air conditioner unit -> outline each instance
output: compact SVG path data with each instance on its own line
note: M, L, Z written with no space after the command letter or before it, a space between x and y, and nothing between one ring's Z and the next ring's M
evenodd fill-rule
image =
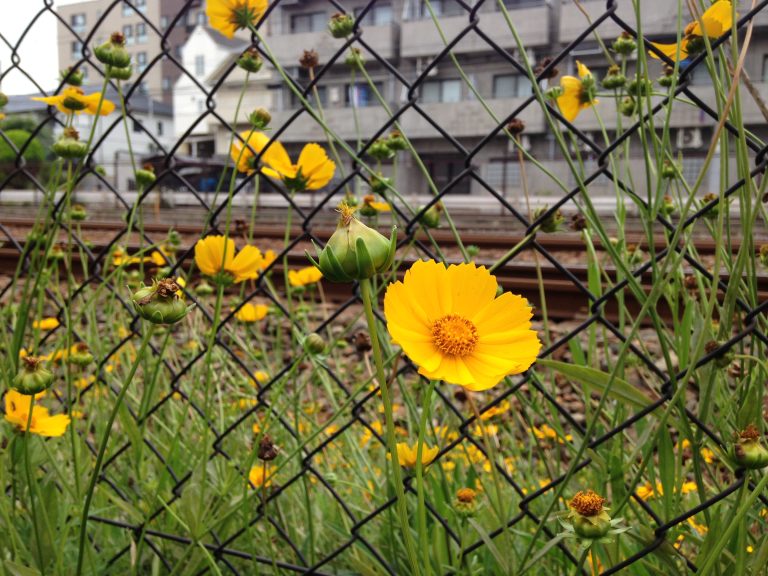
M682 128L677 131L677 137L676 144L678 149L690 149L701 148L703 145L703 138L701 128Z

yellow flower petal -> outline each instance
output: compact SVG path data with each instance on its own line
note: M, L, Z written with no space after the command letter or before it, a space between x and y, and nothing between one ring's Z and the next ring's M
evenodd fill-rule
M257 278L260 270L262 256L260 251L256 246L246 245L225 268L226 271L232 274L236 282L241 282L245 280Z
M215 235L204 238L198 241L195 246L195 263L202 273L209 276L214 276L224 270L231 266L234 256L235 246L232 240L220 235Z
M297 165L301 172L302 177L307 178L307 189L312 190L316 190L322 188L332 179L335 172L335 163L329 159L324 149L316 143L310 143L305 145L299 157Z

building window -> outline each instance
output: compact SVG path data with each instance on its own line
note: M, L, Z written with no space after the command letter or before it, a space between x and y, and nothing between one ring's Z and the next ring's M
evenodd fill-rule
M440 191L446 188L464 169L464 159L460 156L452 156L447 155L443 156L425 157L424 160L431 178ZM450 194L469 194L471 186L471 177L465 177L453 185L447 193ZM424 189L424 194L428 191Z
M147 42L147 28L145 23L137 23L136 26L136 43L142 44Z
M520 187L521 181L520 163L516 160L507 160L502 159L498 160L493 160L487 164L485 182L495 190L503 193L503 194Z
M514 98L522 98L530 95L532 90L532 86L529 78L523 75L510 74L506 75L498 75L493 77L493 98L497 99Z
M79 33L84 31L86 26L86 13L78 13L76 14L72 14L70 18L70 23L71 27L75 32Z
M142 133L143 129L142 125L140 121L134 119L133 122L133 132L136 133Z
M461 81L457 79L452 79L448 80L432 80L424 82L421 89L421 98L422 102L427 103L441 102L446 103L461 101Z
M291 16L291 32L294 33L315 32L324 31L327 25L328 20L326 16L325 12L314 12L312 13L296 14Z
M123 25L122 30L123 36L125 37L125 41L126 45L131 45L134 43L133 30L133 25Z
M326 86L317 86L317 94L319 98L321 106L324 107L328 105L328 92ZM291 91L291 108L296 109L302 107L302 103L295 94ZM315 104L314 90L308 95L307 99L311 104Z
M197 13L196 17L196 21L198 25L206 25L207 23L207 18L205 12L201 10Z
M431 0L429 3L435 16L454 16L466 13L460 4L455 0ZM406 17L409 19L430 19L432 15L425 0L410 0L406 8Z
M504 0L504 4L506 8L511 9L516 9L520 8L541 5L545 4L543 0ZM498 10L498 4L497 7Z
M165 75L162 79L162 90L165 91L169 91L171 88L171 78L166 76Z
M71 59L76 60L81 59L82 55L83 44L78 41L71 41Z
M705 157L693 157L683 157L681 169L682 176L686 182L691 184L697 181L705 164Z
M196 76L203 76L205 73L205 60L204 55L197 55L194 60L195 72Z
M379 3L375 3L366 13L360 25L369 26L381 26L390 24L393 20L393 13L391 3L387 2ZM360 8L355 8L354 13L355 18L359 18L363 8L359 7Z
M136 54L137 68L138 73L142 72L146 69L147 65L147 61L148 61L146 52L140 52Z
M159 136L163 136L164 134L164 124L161 122L157 122L156 131L156 135Z
M167 16L161 16L160 23L161 30L164 31L168 28L169 20Z
M367 107L377 105L378 101L372 87L366 83L359 83L354 85L348 84L346 88L345 106L349 107L353 106L358 107ZM374 82L375 89L381 94L383 87L383 82Z
M134 0L134 4L136 7L140 12L145 13L146 11L146 0Z

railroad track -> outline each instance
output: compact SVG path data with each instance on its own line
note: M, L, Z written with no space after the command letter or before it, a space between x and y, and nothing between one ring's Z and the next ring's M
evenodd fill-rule
M540 234L536 239L542 247L559 257L568 252L571 262L564 262L562 271L543 258L523 262L514 260L499 269L495 273L501 285L507 290L522 294L532 302L540 314L542 307L540 277L548 316L559 321L588 317L593 302L585 292L589 270L583 259L584 245L580 235L573 233L559 234ZM461 232L462 241L467 245L474 244L480 248L479 262L489 264L493 259L483 257L484 253L495 251L502 253L523 240L521 235L494 232L486 233L468 230ZM268 242L282 243L285 232L284 225L276 223L261 223L254 228L255 243ZM103 232L113 236L125 226L121 221L88 220L79 224L83 234ZM0 225L13 232L17 239L32 228L32 219L0 217ZM323 287L327 298L333 301L343 301L353 296L352 288L348 285L324 282ZM0 274L11 275L17 266L18 252L7 246L0 248ZM302 242L288 255L287 262L290 269L309 265L303 251L310 246L309 242ZM185 249L203 232L200 225L183 224L172 227L187 239ZM446 230L433 230L433 237L442 248L457 251L453 236ZM144 225L144 231L152 237L163 238L170 226L157 222L151 222ZM711 238L696 239L696 250L702 255L713 254L716 246ZM616 318L620 305L616 298L609 298L605 305L604 312L608 318ZM760 275L758 280L760 302L768 298L768 276ZM637 300L626 290L623 304L631 313L640 309ZM327 239L334 230L331 226L312 227L312 234L321 239ZM607 292L616 278L616 270L608 268L604 272L610 280L602 282ZM641 276L642 287L647 293L651 288L651 274ZM642 237L636 233L627 236L628 243L634 242L641 244ZM667 246L665 238L657 237L655 249L660 250ZM279 287L282 277L282 263L278 263L275 276ZM290 235L295 238L305 232L296 226ZM78 254L74 259L76 273L80 270ZM670 313L662 303L660 310L663 316ZM96 253L105 246L97 244L93 247ZM183 266L188 269L190 262L183 262ZM407 260L399 274L409 265ZM421 240L428 242L425 236Z

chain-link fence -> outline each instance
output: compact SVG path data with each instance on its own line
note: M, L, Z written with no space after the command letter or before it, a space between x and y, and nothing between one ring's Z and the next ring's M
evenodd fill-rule
M563 253L543 238L541 226L557 216L562 207L583 206L596 186L607 184L647 216L654 199L636 186L651 188L650 182L641 182L615 164L614 155L636 145L639 138L664 131L664 116L673 99L683 100L696 110L695 123L700 126L718 126L727 100L725 94L708 103L692 79L703 70L732 70L737 66L739 51L729 54L732 36L750 34L754 42L765 31L768 0L738 7L741 14L732 31L711 39L709 49L685 61L670 93L647 95L647 105L624 121L624 128L590 133L563 119L553 101L541 98L547 82L589 47L599 53L603 40L607 43L623 32L649 50L651 38L644 38L630 1L587 2L571 15L560 14L562 19L579 15L578 23L561 21L559 27L578 25L581 30L544 58L537 58L536 79L543 88L526 93L496 117L490 112L492 128L477 138L455 135L462 118L435 116L424 86L429 83L432 91L436 69L455 66L457 70L471 70L471 60L459 62L455 55L462 43L473 42L477 53L525 79L529 74L524 52L510 47L509 41L489 32L504 18L505 10L488 11L491 2L457 2L441 17L436 5L447 11L446 3L433 2L424 13L426 21L461 18L461 27L444 27L443 44L436 53L418 57L418 69L399 68L393 56L378 54L379 36L371 37L364 23L384 3L373 1L362 4L353 11L343 2L328 2L334 11L353 14L356 22L353 32L321 55L321 62L308 73L295 62L279 61L270 47L270 34L263 43L254 36L237 47L237 55L255 47L270 70L283 69L299 94L295 109L287 106L275 116L270 137L280 139L298 126L317 121L318 105L331 95L321 95L325 81L341 67L354 49L382 76L391 78L404 97L387 99L395 105L383 114L381 123L366 124L370 130L357 138L342 137L335 141L347 170L326 189L312 196L311 205L262 177L261 192L280 196L280 215L291 205L294 222L285 243L279 243L275 271L282 265L299 265L304 246L311 240L323 244L331 210L350 188L356 191L373 185L376 175L368 163L370 147L396 129L408 136L412 123L427 127L431 143L439 139L441 148L459 159L456 169L437 185L428 202L413 211L390 196L395 221L399 221L399 246L412 248L416 257L444 259L440 243L426 233L422 214L443 201L450 211L455 190L471 182L470 205L475 198L493 202L497 209L493 217L501 229L518 229L523 242L512 252L497 258L497 272L503 279L523 255L547 266L551 275L527 292L536 306L537 320L541 320L542 298L551 287L567 285L567 299L575 309L582 305L584 314L549 331L541 360L577 359L590 338L600 334L608 351L626 350L626 357L616 359L607 352L601 362L610 369L615 360L634 366L644 375L635 392L626 389L618 396L602 397L602 401L617 405L611 418L599 417L604 404L590 401L589 391L600 393L599 385L585 386L587 396L580 403L560 393L569 386L581 392L578 381L563 382L563 377L544 377L546 370L529 372L483 397L480 413L510 403L522 413L514 422L540 432L541 417L559 432L545 438L564 465L553 468L549 477L543 476L540 485L532 486L516 474L515 464L496 459L475 427L485 421L468 411L465 396L445 387L437 387L441 409L457 432L441 445L437 465L457 448L470 446L480 460L491 464L504 485L503 496L514 504L504 524L497 524L482 537L469 538L445 503L427 500L429 523L442 528L446 542L435 542L463 558L505 554L503 537L524 538L535 553L527 555L527 563L553 557L553 568L565 573L578 563L578 553L572 543L556 538L562 527L548 519L549 513L559 506L560 497L569 497L580 484L575 480L596 469L609 476L613 500L629 499L638 525L646 525L648 531L622 537L626 543L609 554L612 564L603 566L603 574L621 573L631 567L639 574L682 572L680 562L686 562L688 570L697 571L696 563L687 556L713 542L702 535L693 551L682 546L670 553L668 547L696 515L706 514L711 527L710 536L719 525L714 517L724 513L722 506L740 506L744 493L745 475L739 470L730 475L721 470L706 488L700 476L697 504L673 516L666 515L647 497L638 493L635 463L614 476L610 476L624 448L637 457L655 426L680 442L686 429L703 443L725 454L733 439L711 424L725 418L724 406L701 406L714 395L697 389L697 402L678 394L680 387L687 387L693 371L710 367L735 352L741 355L742 377L746 371L743 356L760 353L768 342L764 333L765 307L757 275L746 280L748 296L736 298L734 329L698 359L680 349L671 365L659 361L660 347L655 356L631 329L632 321L615 310L643 299L632 290L649 291L648 279L671 255L677 253L688 275L696 278L694 289L712 285L724 295L729 294L738 278L713 277L710 261L703 258L686 243L649 246L646 254L634 261L629 276L614 272L609 282L588 272L580 273L573 261L563 261ZM279 369L265 377L257 374L246 343L231 330L238 310L224 311L222 320L215 326L209 325L215 316L209 302L190 291L186 296L197 304L198 330L203 334L212 328L216 349L248 379L257 383L254 404L248 404L234 416L221 416L204 403L191 379L208 359L205 348L194 349L159 365L167 384L158 396L132 404L119 423L126 434L115 434L99 480L99 492L106 494L103 506L91 512L88 536L106 560L104 573L127 573L138 547L153 558L148 562L155 570L171 572L185 560L187 551L207 557L196 572L265 573L404 573L391 551L380 548L378 537L394 514L395 499L386 493L382 498L370 496L368 508L348 505L347 485L339 479L345 472L324 468L324 453L338 440L366 434L371 442L385 443L378 423L376 388L357 390L352 373L331 363L322 366L321 386L333 387L339 401L338 416L328 433L307 435L296 413L289 418L280 403L285 381L290 381L307 368L304 356L287 353ZM184 58L172 45L173 32L186 25L187 14L200 9L198 1L182 2L174 14L164 14L162 23L146 16L145 3L119 0L109 3L92 26L78 27L79 20L61 19L51 1L45 0L36 18L24 25L32 30L40 18L58 17L59 30L66 34L58 43L77 42L78 67L88 66L92 74L103 74L103 66L93 57L92 48L97 39L114 31L104 29L112 14L127 8L136 12L147 33L159 37L160 51L149 54L137 69L131 84L120 88L111 80L109 94L117 100L123 94L127 119L137 132L151 140L156 153L135 161L149 160L155 168L158 184L172 181L176 197L181 193L191 214L202 214L204 220L178 229L191 239L204 233L224 233L233 218L227 209L231 198L241 214L233 220L248 220L241 215L255 202L253 188L260 175L232 177L233 191L229 199L225 189L231 175L222 162L206 161L219 185L224 181L224 193L212 193L189 175L191 143L199 141L197 126L206 121L226 136L240 132L244 119L235 126L217 104L219 92L227 89L228 82L242 74L235 57L224 61L215 81L208 85L192 70L184 69ZM83 387L77 405L67 405L66 395L60 395L61 409L72 415L91 394L116 394L120 387L108 376L118 357L133 352L144 330L132 307L123 298L125 277L115 273L113 263L116 246L127 243L132 250L138 245L148 251L167 242L162 221L150 222L157 191L153 186L134 195L120 185L120 179L100 171L93 151L83 166L80 189L87 192L100 189L100 199L108 198L127 218L121 229L101 229L98 242L83 236L85 228L60 217L54 221L65 235L71 235L80 255L75 289L67 295L49 288L46 305L62 326L43 335L39 347L66 328L65 305L83 309L99 305L84 296L98 285L119 302L133 319L111 349L98 358L95 379ZM510 121L535 115L543 108L561 126L581 169L564 193L548 196L549 207L533 215L518 200L500 192L498 181L489 182L488 172L477 165L478 155L501 138L521 140L510 132ZM259 499L247 499L232 505L216 529L202 533L195 532L201 520L185 510L196 509L201 482L212 482L222 499L234 485L230 474L241 481L249 475L242 458L242 447L257 418L272 411L274 418L272 434L292 439L297 447L278 482ZM749 201L744 189L759 189L768 164L768 149L757 132L745 131L726 116L722 125L725 142L743 138L751 166L735 170L723 169L718 182L723 192L677 220L668 214L653 212L655 219L636 223L640 231L665 240L682 237L717 213L724 201L728 206ZM188 128L170 140L146 123L145 108L135 113L131 103L161 96L146 88L155 69L169 65L178 69L180 75L202 95L202 104ZM28 155L34 140L49 130L57 132L64 123L54 108L47 108L25 142L12 139L5 130L0 130L0 136L16 157L3 167L4 179L0 185L0 203L18 191L20 183L45 195L44 159L37 164ZM309 550L307 541L297 542L290 523L314 522L295 515L286 517L285 502L303 498L334 501L341 512L332 534L324 534L321 544ZM185 455L168 437L158 446L147 436L141 436L147 428L162 428L178 421L172 412L179 403L185 405L188 424L180 424L174 435L194 434L197 439L200 425L209 429L208 478L200 479ZM316 333L355 336L356 325L348 320L361 303L357 290L335 290L324 315L313 316L309 324ZM32 269L33 252L12 217L0 222L5 260L21 260L20 275ZM296 310L287 310L264 274L242 296L242 302L263 300L281 311L285 318L295 317ZM93 143L94 152L124 131L124 120L119 114L102 119L103 127ZM12 55L11 65L5 67L1 77L21 73L35 79L35 71L27 69L16 51L24 36L16 43L0 37ZM166 254L169 275L187 269L193 257L193 244L188 243L178 254ZM129 230L128 215L144 204L147 208L147 222L139 237ZM153 478L139 478L135 471L137 458L151 460L158 471ZM272 2L258 29L265 30L283 4L290 9L296 2ZM14 285L11 273L0 288L0 301L8 302ZM397 376L416 381L414 367L402 360ZM443 237L449 259L461 258L450 234ZM78 430L87 448L96 453L96 442L90 431L82 428ZM164 495L161 505L143 497L151 484ZM71 327L77 340L88 340L84 322ZM368 353L362 344L348 362L361 363ZM708 52L732 57L730 62L713 63ZM122 542L120 548L100 548L107 535L113 543ZM566 435L576 447L583 441L582 450L561 447ZM755 511L768 505L765 494L758 494ZM407 495L416 496L412 478L405 479ZM64 196L59 196L53 214L64 211ZM104 323L97 310L84 318ZM522 7L515 3L506 3L510 14ZM283 83L283 79L276 73L267 83ZM360 107L364 114L378 119L374 112ZM524 437L521 441L542 440L542 436ZM182 100L175 98L177 119ZM473 79L461 74L462 82L471 84ZM326 134L321 131L317 141L325 143ZM508 565L511 574L523 566ZM515 21L514 25L523 29L527 22ZM663 458L661 449L649 458ZM728 163L728 152L723 150L724 165ZM314 530L326 530L321 521ZM258 540L267 550L253 546ZM418 156L418 150L401 152ZM13 324L3 327L13 334ZM505 23L503 35L511 34ZM683 23L689 12L683 8ZM443 84L438 90L451 90ZM437 169L428 167L434 177ZM1 210L10 214L6 204ZM679 324L670 320L673 329Z

